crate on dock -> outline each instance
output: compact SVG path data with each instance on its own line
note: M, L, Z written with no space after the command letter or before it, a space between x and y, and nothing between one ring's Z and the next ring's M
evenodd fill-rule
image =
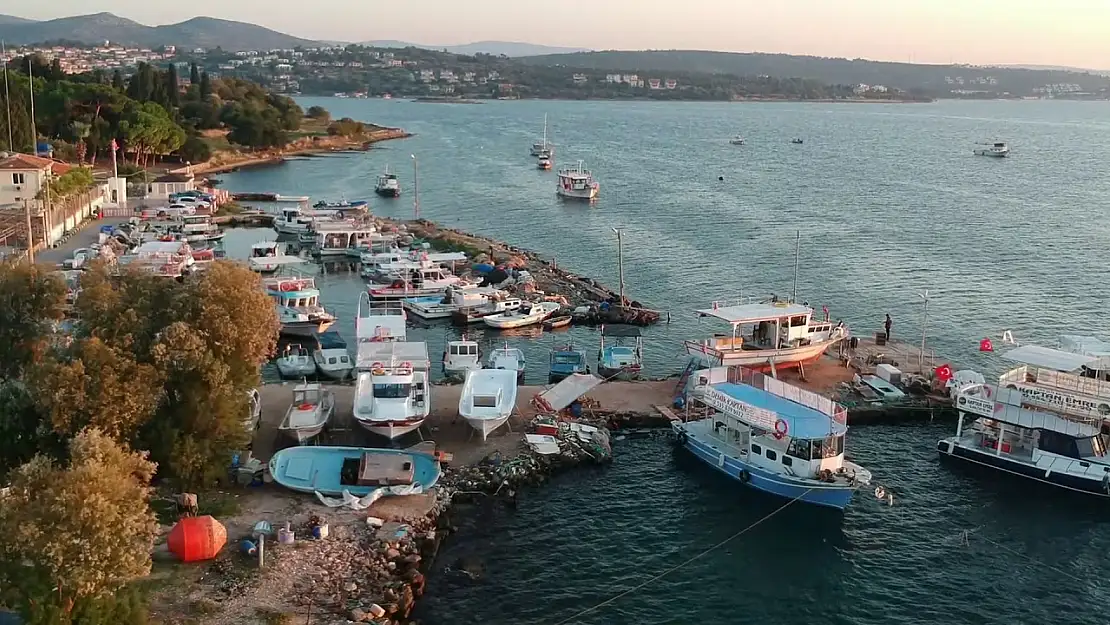
M902 383L902 372L897 368L890 364L883 363L876 366L875 376L895 386L900 386Z
M885 332L881 331L877 331L875 335L875 344L878 346L883 346L887 344L886 336Z

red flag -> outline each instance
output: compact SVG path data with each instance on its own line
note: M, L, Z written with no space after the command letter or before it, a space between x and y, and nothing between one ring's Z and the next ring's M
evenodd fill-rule
M993 352L993 344L989 338L985 338L980 341L979 347L979 351L984 352Z
M953 373L950 365L945 364L935 368L935 375L936 379L943 383L944 383L953 378Z
M114 152L118 150L118 145L114 137L111 141L110 146L112 151Z

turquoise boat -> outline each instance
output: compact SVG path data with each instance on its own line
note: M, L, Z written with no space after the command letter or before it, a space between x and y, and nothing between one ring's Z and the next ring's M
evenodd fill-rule
M425 491L437 483L441 475L441 467L435 456L426 453L403 450L349 447L309 446L287 448L276 452L269 462L269 471L275 482L292 490L340 497L345 490L356 497L363 497L381 489L396 486L420 485Z

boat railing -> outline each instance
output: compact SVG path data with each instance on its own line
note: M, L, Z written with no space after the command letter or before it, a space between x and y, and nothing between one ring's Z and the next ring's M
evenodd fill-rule
M835 421L843 424L847 424L847 408L821 395L793 386L754 370L738 366L728 368L727 380L732 383L745 384L815 410L830 417Z

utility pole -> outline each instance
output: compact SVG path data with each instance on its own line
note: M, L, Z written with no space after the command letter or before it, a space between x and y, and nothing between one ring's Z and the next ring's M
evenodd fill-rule
M34 264L33 237L31 226L31 217L29 205L29 200L24 199L24 203L26 226L27 257L30 264Z
M4 77L5 100L7 113L6 117L7 121L8 139L8 149L13 152L17 151L14 145L11 114L11 107L9 85L7 62L5 60L3 69ZM6 44L0 40L0 58L6 59Z
M797 297L798 269L799 271L800 241L800 229L796 235L796 245L794 269L793 291L791 301L792 303L796 303Z
M414 219L419 220L420 216L419 207L419 195L418 172L418 161L416 156L412 153L411 157L413 161L414 180L413 184L414 188L414 200L413 204L414 214Z
M38 156L37 126L35 120L33 85L33 59L28 56L29 93L30 91L30 109L32 136L33 155Z
M625 286L623 264L623 228L617 228L615 227L611 230L617 235L618 247L618 259L619 287L620 305L624 307L625 297Z
M925 290L917 295L924 300L923 320L922 337L919 358L919 373L924 373L924 365L923 365L926 346L926 336L927 328L929 295L928 290Z

